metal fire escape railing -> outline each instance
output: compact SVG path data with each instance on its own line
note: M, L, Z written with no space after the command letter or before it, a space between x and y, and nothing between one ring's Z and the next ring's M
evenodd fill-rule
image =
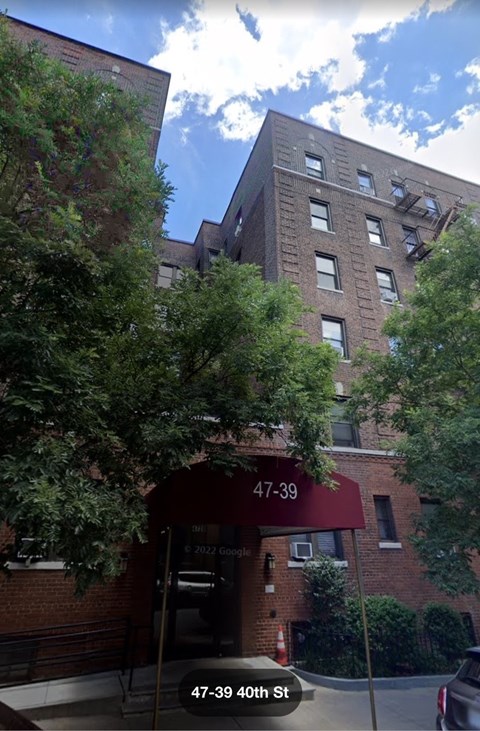
M429 243L438 239L459 216L466 207L461 197L451 192L431 186L427 189L423 189L421 182L408 178L404 178L392 194L394 201L394 208L403 213L407 213L423 220L415 229L418 241L416 245L410 248L406 256L409 259L413 258L420 260L428 256L431 250ZM426 205L419 203L424 198L436 201L438 192L446 194L448 203L446 208L442 213L439 208L437 212ZM403 195L398 195L398 191L402 191Z

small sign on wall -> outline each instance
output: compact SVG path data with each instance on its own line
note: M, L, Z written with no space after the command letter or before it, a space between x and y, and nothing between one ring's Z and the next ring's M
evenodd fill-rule
M274 593L275 591L275 586L272 584L267 584L269 585L265 585L265 593Z

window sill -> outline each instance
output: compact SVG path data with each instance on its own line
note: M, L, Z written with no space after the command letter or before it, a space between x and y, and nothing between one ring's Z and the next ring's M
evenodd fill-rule
M386 245L383 245L375 244L371 242L369 242L371 246L385 250L389 250L390 247Z
M322 287L317 285L317 289L330 292L339 293L343 294L344 292L343 290L327 288Z
M311 229L314 231L327 234L334 235L336 234L334 233L336 232L323 229L317 228L313 226L311 226Z
M63 561L37 561L29 564L21 562L7 562L7 568L11 570L65 570L65 565Z
M382 542L384 541L380 541L378 545L380 549L393 549L397 550L402 549L402 543L400 542L388 541Z
M303 568L305 561L295 561L289 560L288 563L288 568ZM347 568L348 566L348 561L340 560L335 560L334 562L335 566L342 568Z

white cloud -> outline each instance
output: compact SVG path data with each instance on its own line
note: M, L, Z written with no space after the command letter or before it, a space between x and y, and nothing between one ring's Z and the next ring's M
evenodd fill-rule
M466 90L470 95L480 91L480 57L477 57L468 63L464 70L456 73L456 76L468 75L474 78L472 81L467 87Z
M441 79L440 75L433 72L429 74L429 81L423 85L416 85L413 90L413 93L427 94L432 93L436 91L438 87L438 83Z
M447 171L451 174L480 184L480 172L476 158L471 152L477 148L480 135L480 104L476 105L472 104L464 106L453 115L460 124L456 126L433 125L431 131L435 132L434 127L444 130L421 146L418 133L408 128L406 110L399 105L393 105L387 102L375 102L376 106L373 115L369 106L373 101L371 97L364 97L359 91L349 95L339 95L335 101L327 102L312 107L308 115L309 120L322 126L336 130L344 135L433 168Z
M112 34L113 32L114 17L112 13L110 11L107 16L104 18L103 22L103 26L106 31L108 34Z
M229 102L222 110L223 116L220 122L216 125L223 139L234 140L247 141L257 136L265 117L265 109L260 113L254 112L249 103L243 100Z
M258 131L262 117L257 108L265 95L323 85L329 95L334 94L337 105L352 103L351 117L360 110L363 97L354 91L365 74L366 63L358 54L358 45L364 35L378 34L381 41L388 42L401 22L419 17L421 12L431 13L448 11L455 0L405 0L395 3L381 3L368 0L322 0L320 13L318 0L225 0L193 0L178 26L172 26L165 20L161 20L162 49L148 62L153 66L172 72L165 119L178 118L191 111L204 116L215 117L215 127L224 139L239 140L252 139ZM385 137L405 131L407 121L423 113L407 109L403 110L401 120L397 112L392 132L386 116L383 120L379 106L377 120ZM416 89L417 93L431 93L440 80L439 74L431 73L427 84ZM387 65L378 79L370 84L369 89L386 88L385 77ZM318 105L316 114L324 117L328 112L329 101L326 106ZM249 32L242 17L254 25L255 33ZM363 122L366 131L371 124L365 116ZM411 132L410 141L415 142L415 133ZM389 106L389 113L394 115L394 108ZM423 112L427 122L432 120Z
M424 128L429 134L434 135L435 135L440 132L440 130L444 127L445 123L444 119L440 122L432 125L429 125Z
M358 56L356 49L360 35L394 29L397 24L417 15L425 0L408 0L385 6L365 0L323 0L320 14L317 0L298 0L294 4L289 0L246 0L237 4L241 12L249 15L256 24L259 40L255 39L247 30L232 0L221 3L216 0L195 0L184 14L181 25L172 28L164 19L161 24L162 50L149 61L151 65L173 72L166 112L166 119L181 116L189 107L206 116L216 115L223 106L236 99L258 101L265 92L294 91L319 81L326 85L328 92L343 93L352 88L363 78L366 63ZM227 125L233 134L234 123L230 121Z
M457 0L429 0L427 11L427 17L429 17L432 13L437 12L444 12L450 9L454 4Z

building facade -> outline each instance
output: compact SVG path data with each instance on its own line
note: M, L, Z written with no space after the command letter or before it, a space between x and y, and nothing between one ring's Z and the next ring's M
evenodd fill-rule
M170 286L186 266L205 272L221 251L239 263L256 262L269 282L285 277L298 285L310 310L300 323L312 341L327 340L342 355L336 378L337 404L332 416L333 455L338 473L358 484L367 528L358 535L367 594L392 594L418 611L427 601L446 601L446 597L427 582L407 538L412 530L412 515L422 512L422 502L413 490L400 484L394 475L395 459L384 450L383 441L394 436L369 422L356 431L342 412L350 391L352 379L351 356L362 343L385 353L390 346L380 329L392 306L414 285L416 261L425 255L428 242L450 224L467 203L480 202L480 187L276 112L269 112L221 222L202 221L194 243L166 240L158 270L157 286ZM149 497L149 542L125 547L124 572L109 585L94 587L82 600L75 598L73 582L64 578L62 562L12 563L12 579L0 581L0 632L17 632L68 624L129 619L134 626L139 661L148 661L157 637L166 574L168 590L166 647L168 658L216 655L274 655L277 627L308 619L302 570L305 560L319 552L334 556L354 583L354 558L350 534L344 531L297 532L275 537L252 516L252 526L188 520L175 525L170 568L165 572L166 550L165 514L154 491ZM79 71L89 70L151 96L152 104L144 112L152 128L151 155L155 157L170 75L17 21L11 21L12 29L22 41L41 40L47 52ZM255 449L260 471L285 456L281 433L276 440ZM460 598L451 603L480 631L480 612L474 599ZM239 485L247 478L237 474Z
M187 264L205 272L220 251L239 263L258 263L266 280L274 281L284 276L298 285L309 311L300 324L313 341L328 341L342 356L336 376L337 404L332 415L333 456L339 473L359 482L367 530L358 533L367 594L391 594L418 611L429 601L449 602L465 616L466 624L480 630L480 614L475 600L463 597L451 602L425 579L408 538L414 529L412 517L430 509L427 501L422 501L412 488L404 487L394 476L395 459L384 449L384 443L395 436L384 427L369 423L356 430L343 414L343 405L350 392L353 375L350 356L365 342L371 349L387 352L391 344L381 333L382 324L395 302L403 304L405 291L414 288L416 262L428 254L428 244L451 224L467 204L480 202L479 186L270 110L221 223L202 222ZM348 573L352 586L355 582L353 549L348 532L297 533L287 538L262 538L259 529L240 532L240 545L254 546L258 566L243 570L247 573L257 609L244 607L242 595L241 648L243 652L272 652L278 620L285 625L309 617L303 597L302 557L322 552L335 557ZM185 263L185 243L169 241L165 250L159 285L164 286ZM276 558L274 593L266 593L261 558L271 551ZM269 453L282 454L280 445L268 449Z

